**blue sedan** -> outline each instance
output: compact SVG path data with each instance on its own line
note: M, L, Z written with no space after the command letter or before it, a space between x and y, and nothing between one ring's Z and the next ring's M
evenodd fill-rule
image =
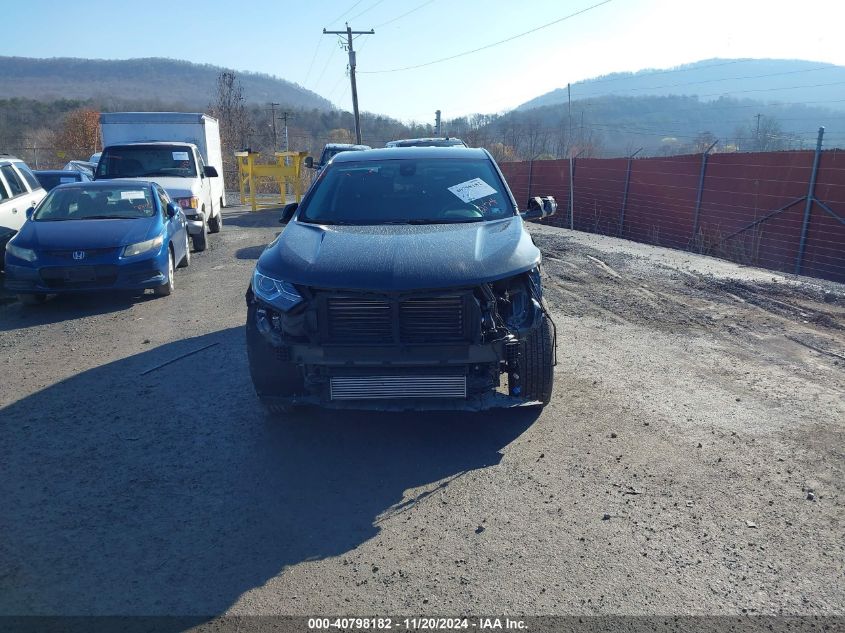
M37 207L27 210L27 221L5 248L6 289L17 294L23 303L39 303L49 294L96 291L153 289L156 295L167 296L174 290L174 268L190 265L190 252L185 217L179 206L170 200L167 193L157 183L122 180L110 180L60 185L52 190Z

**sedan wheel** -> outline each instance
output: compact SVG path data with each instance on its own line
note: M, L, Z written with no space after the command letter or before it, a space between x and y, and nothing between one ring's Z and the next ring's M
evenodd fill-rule
M173 251L169 249L168 264L168 280L164 285L157 287L154 291L157 296L169 296L173 291L175 286L174 277L175 273L174 256Z
M191 244L187 232L186 230L185 245L185 254L184 256L178 265L179 268L186 268L190 265L191 259Z

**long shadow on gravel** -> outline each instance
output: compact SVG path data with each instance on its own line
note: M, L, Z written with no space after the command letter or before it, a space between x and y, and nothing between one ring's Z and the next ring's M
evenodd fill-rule
M241 595L299 562L342 555L378 534L375 517L402 502L404 490L499 463L502 449L535 421L536 411L503 411L484 414L397 414L305 412L285 420L267 419L255 401L247 371L242 327L177 342L79 374L0 410L0 567L0 614L77 614L216 615L231 606ZM169 630L184 628L175 621Z
M129 309L135 304L158 299L154 295L126 292L124 293L101 293L58 295L49 297L44 303L30 306L22 304L12 297L8 297L9 302L4 305L0 298L0 332L17 330L47 324L60 323L98 314L115 313Z

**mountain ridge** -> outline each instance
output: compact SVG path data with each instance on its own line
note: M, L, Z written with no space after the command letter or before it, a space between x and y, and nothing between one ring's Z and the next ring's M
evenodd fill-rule
M611 96L695 96L703 100L715 100L721 97L749 97L766 102L793 103L797 104L819 102L831 108L845 110L845 67L829 63L794 59L712 58L665 69L643 69L633 72L611 73L576 82L571 85L572 98L580 100ZM517 106L515 110L524 111L544 106L567 103L567 88L563 86L533 98Z
M213 101L216 80L219 73L229 69L213 65L156 57L113 60L66 57L43 58L0 56L0 83L3 87L3 98L29 98L38 100L108 98L120 100L143 100L185 104L190 107L204 108ZM276 102L286 106L309 109L330 110L335 109L328 100L292 82L275 76L245 71L235 71L243 87L244 98L247 103Z

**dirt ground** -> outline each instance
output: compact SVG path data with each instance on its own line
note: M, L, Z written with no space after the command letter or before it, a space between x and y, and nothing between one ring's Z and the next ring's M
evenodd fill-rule
M514 411L473 414L389 414L304 411L285 419L265 418L253 394L246 367L243 297L256 257L279 229L274 212L254 213L229 208L223 232L177 276L177 290L169 299L74 296L29 309L10 299L0 303L0 595L0 615L17 614L724 614L845 614L845 542L843 538L845 454L845 287L609 238L531 225L544 257L544 283L557 328L559 356L553 402L542 412Z

